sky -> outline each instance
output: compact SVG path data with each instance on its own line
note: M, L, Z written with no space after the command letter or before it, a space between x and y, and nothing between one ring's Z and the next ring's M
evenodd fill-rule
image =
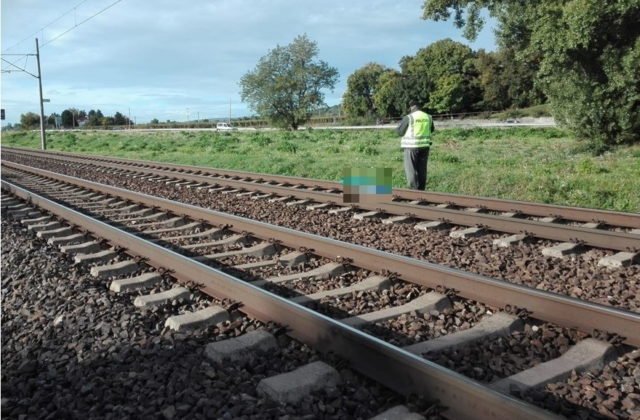
M72 107L86 110L99 109L107 116L119 111L140 124L154 119L179 121L228 117L231 102L231 117L240 117L254 114L240 99L239 78L255 67L259 59L277 46L290 44L297 35L305 34L318 45L318 58L339 69L339 81L333 91L325 90L325 102L330 106L340 103L349 75L371 61L398 69L399 60L440 39L448 38L465 43L476 49L495 50L494 22L490 20L476 41L469 43L451 22L434 22L420 19L422 0L268 0L193 0L186 2L170 0L1 0L1 49L3 58L37 75L36 57L13 56L9 54L35 53L35 37L39 38L44 99L51 99L45 106L45 116ZM39 112L37 79L22 72L4 72L14 68L2 60L0 101L8 119L2 124L19 122L21 113Z

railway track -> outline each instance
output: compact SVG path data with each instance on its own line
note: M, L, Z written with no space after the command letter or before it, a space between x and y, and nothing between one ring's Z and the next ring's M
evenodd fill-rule
M3 170L3 187L111 243L124 248L156 269L171 267L171 275L182 282L198 281L203 292L243 303L242 310L258 319L274 321L287 326L293 336L325 351L333 351L350 361L359 370L402 394L417 393L437 398L450 408L449 415L456 418L478 415L480 409L488 417L505 418L520 415L545 417L546 413L505 395L510 392L527 393L534 378L541 379L540 365L572 370L566 358L575 353L601 354L587 364L583 359L578 369L585 369L603 361L622 349L605 341L638 346L640 316L633 312L602 306L370 249L96 183L16 164L5 164ZM436 354L443 360L454 364L450 353L482 341L500 339L528 328L538 331L557 328L566 330L579 329L581 334L568 333L564 350L554 355L527 362L522 372L506 375L494 372L485 386L445 370L419 356ZM140 261L126 260L111 264L105 262L118 256L117 250L104 249L80 233L76 237L91 254L86 260L102 261L103 265L95 267L95 275L108 277L137 272ZM403 342L404 351L372 338L376 331L390 330L391 334L379 333L380 338L394 342L394 320L403 317L412 324L424 322L423 333ZM74 235L72 226L62 227L48 222L44 231L65 241ZM112 282L112 290L125 290L130 283L149 282L148 276ZM464 313L474 312L477 307L483 308L464 322L438 322L444 318L465 319ZM31 210L26 207L7 207L11 211L27 218ZM595 328L602 331L595 336L602 340L584 339ZM537 388L559 378L554 376L535 384ZM75 209L60 207L55 201Z
M510 236L484 228L452 226L442 222L396 223L384 224L396 218L368 218L358 209L320 204L267 193L263 194L185 179L178 173L172 179L162 175L144 174L130 170L113 170L108 164L100 165L26 156L13 156L5 151L3 157L54 171L172 199L297 229L433 262L524 285L616 307L639 311L640 305L636 297L640 286L640 268L637 264L640 238L631 228L615 227L633 240L628 251L608 250L586 246L580 240L564 243L515 235ZM608 230L588 228L598 234L608 235ZM465 217L474 218L474 212L459 210ZM547 223L554 228L563 224ZM523 220L516 218L510 222L516 223ZM639 215L625 214L632 218Z
M57 159L64 164L72 164L89 171L102 168L111 173L150 180L155 182L257 197L273 200L288 200L306 205L311 209L322 209L335 212L357 210L354 218L384 217L383 223L395 223L417 221L416 228L426 230L446 227L452 225L466 227L450 233L456 236L474 236L488 230L507 233L512 235L495 241L498 246L509 246L532 237L548 239L563 243L548 251L548 255L562 255L578 252L586 246L615 250L622 253L613 259L631 263L640 249L640 214L615 212L448 194L420 192L402 189L394 190L396 197L392 202L361 203L356 206L342 206L341 183L301 178L276 176L206 168L91 156L57 152L42 152L3 148L3 158L31 165Z

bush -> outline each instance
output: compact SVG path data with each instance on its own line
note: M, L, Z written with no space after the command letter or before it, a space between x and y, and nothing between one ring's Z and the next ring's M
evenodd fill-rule
M270 145L273 141L268 137L266 136L261 133L256 133L251 137L250 142L262 147Z
M285 152L293 153L297 153L298 149L298 146L294 143L286 140L282 142L277 146L277 150Z

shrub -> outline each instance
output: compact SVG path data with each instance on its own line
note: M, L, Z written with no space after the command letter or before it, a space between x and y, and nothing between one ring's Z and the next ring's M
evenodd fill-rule
M288 141L283 141L277 146L277 150L290 153L297 153L298 149L298 147L295 143Z

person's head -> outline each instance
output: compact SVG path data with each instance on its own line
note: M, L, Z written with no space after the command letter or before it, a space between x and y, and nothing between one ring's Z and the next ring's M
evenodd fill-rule
M410 107L410 111L413 112L414 112L420 109L419 108L417 101L413 100L409 102Z

